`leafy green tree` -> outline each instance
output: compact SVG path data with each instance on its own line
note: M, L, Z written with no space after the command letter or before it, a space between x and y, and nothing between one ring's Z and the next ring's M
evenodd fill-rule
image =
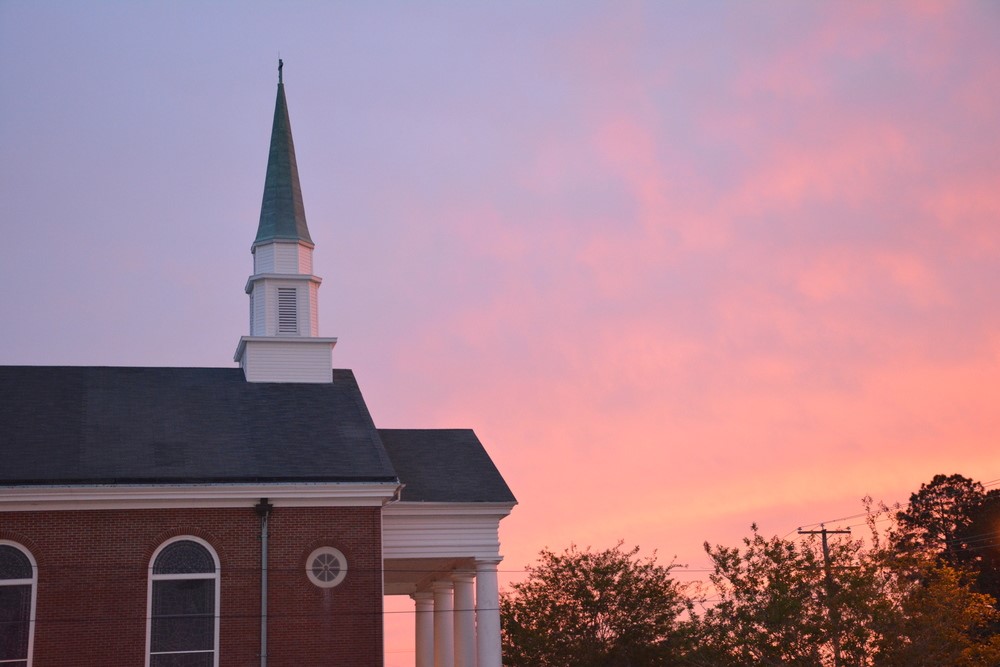
M988 631L1000 615L993 606L993 597L973 591L962 571L944 564L930 564L925 562L917 566L923 570L917 577L911 573L897 580L905 589L898 598L899 604L878 643L875 665L879 667L994 667L1000 664L1000 637Z
M692 658L692 664L715 665L719 667L768 666L818 667L834 664L834 639L843 665L861 665L877 638L876 621L888 614L889 606L881 592L885 582L858 540L842 539L830 541L831 579L827 580L823 553L814 536L796 541L775 537L766 538L752 525L750 537L744 538L742 548L704 545L714 567L710 579L716 598L708 600L703 613L692 619L700 648Z
M573 545L560 554L545 549L540 552L538 564L527 568L527 579L514 585L500 597L504 664L510 667L665 667L677 663L683 641L677 618L686 608L686 599L680 587L670 576L673 565L659 566L653 557L641 558L638 547L626 551L620 542L616 547L602 551L581 550Z
M526 579L500 598L505 663L510 667L993 667L1000 665L1000 617L990 586L1000 586L1000 491L985 492L981 484L958 475L938 475L912 495L906 508L876 507L866 498L868 532L864 540L830 534L826 554L817 536L793 539L763 536L755 525L739 547L704 544L713 567L709 587L694 598L671 578L671 570L620 546L598 553L571 547L560 555L544 549Z
M897 524L892 534L895 550L900 554L921 554L954 568L972 573L976 591L1000 600L1000 490L986 492L980 483L958 474L948 476L937 475L910 497L908 504L896 514ZM1000 632L1000 621L992 627L994 632Z
M889 527L890 540L883 539L879 527L899 516L885 508L874 511L868 502L869 535L866 541L841 537L829 540L830 580L826 580L826 566L817 539L764 538L755 526L740 548L704 545L714 567L710 579L715 593L689 621L697 648L689 654L687 664L717 667L785 666L804 667L939 667L995 667L1000 664L1000 638L991 631L998 618L992 597L974 590L972 572L939 559L932 548L898 549L900 525Z

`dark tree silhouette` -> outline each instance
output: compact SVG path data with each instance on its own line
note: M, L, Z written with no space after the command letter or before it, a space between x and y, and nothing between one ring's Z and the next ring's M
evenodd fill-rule
M947 476L938 474L928 484L922 484L920 490L911 495L907 506L896 515L900 530L897 541L898 547L904 551L921 550L939 557L952 566L966 565L969 557L968 545L963 538L968 532L976 514L981 507L986 497L982 484L958 474Z
M669 574L673 565L661 566L652 558L640 558L638 547L624 551L620 542L615 548L594 552L572 546L559 555L546 549L540 552L538 564L528 567L528 579L512 586L501 598L501 611L504 664L510 667L664 667L677 664L679 641L678 617L685 609L685 596Z
M685 664L701 667L880 667L996 667L1000 662L1000 638L989 631L1000 615L993 607L994 599L973 589L968 572L923 553L900 553L880 539L875 525L884 517L874 514L868 516L872 534L866 541L838 537L829 544L835 588L830 596L824 581L826 565L816 538L794 541L779 537L765 538L755 528L740 548L704 545L714 567L711 577L714 595L703 611L691 617L693 643Z
M894 537L897 550L901 553L924 553L948 565L970 573L974 578L976 590L1000 601L1000 490L986 492L982 484L957 474L947 476L938 474L910 497L908 505L897 514L898 531ZM993 631L1000 631L1000 625L996 625Z

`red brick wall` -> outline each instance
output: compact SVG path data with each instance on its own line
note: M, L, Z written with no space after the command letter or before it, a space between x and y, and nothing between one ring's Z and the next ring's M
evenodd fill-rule
M260 521L252 506L235 509L105 510L0 513L0 538L22 543L33 555L39 568L34 647L34 667L81 667L142 666L145 662L148 568L152 554L165 540L180 535L195 535L213 546L221 563L220 667L246 667L260 665ZM306 667L332 665L343 667L374 667L382 665L382 609L380 515L379 508L285 508L275 507L269 522L269 667ZM305 559L318 545L337 547L348 559L348 575L341 585L331 589L316 588L305 575Z

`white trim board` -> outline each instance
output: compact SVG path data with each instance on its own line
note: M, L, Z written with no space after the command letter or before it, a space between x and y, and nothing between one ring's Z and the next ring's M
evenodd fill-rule
M243 507L254 504L264 497L277 507L379 507L390 501L400 486L395 482L378 483L236 484L173 485L94 485L90 486L68 485L62 486L0 487L0 511L77 510L110 509L152 509L186 507L212 508Z

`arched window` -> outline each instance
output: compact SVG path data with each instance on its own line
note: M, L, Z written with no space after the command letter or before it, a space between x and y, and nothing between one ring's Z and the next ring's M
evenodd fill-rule
M161 546L154 555L150 566L147 665L151 667L214 667L218 666L219 602L219 566L217 556L206 543L196 537L181 537L170 541Z
M30 667L32 660L36 574L37 570L33 558L23 547L12 542L0 540L0 664L4 667Z

